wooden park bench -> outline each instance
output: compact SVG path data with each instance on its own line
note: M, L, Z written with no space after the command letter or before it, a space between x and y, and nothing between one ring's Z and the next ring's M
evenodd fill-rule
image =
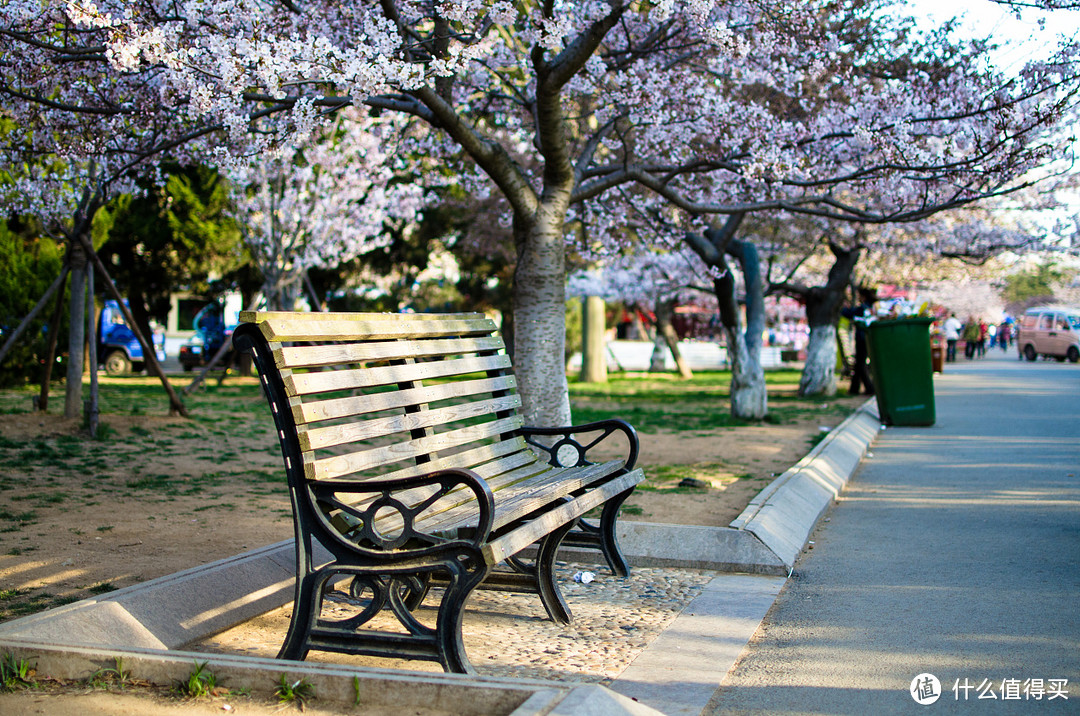
M571 617L554 577L556 554L562 542L599 549L617 575L628 571L616 541L615 526L619 508L644 475L635 468L637 436L627 423L615 419L569 428L525 428L510 362L493 322L482 315L244 312L232 339L236 349L251 353L273 413L284 458L293 509L298 575L291 623L278 658L302 659L313 650L438 661L446 671L473 673L461 640L462 609L476 587L537 592L550 618L567 624ZM348 585L356 614L341 618L324 615L324 600L338 582ZM586 452L613 434L622 434L627 458L593 462ZM443 589L433 628L414 614L432 586ZM313 540L331 555L328 564L318 564ZM581 517L600 507L598 523Z

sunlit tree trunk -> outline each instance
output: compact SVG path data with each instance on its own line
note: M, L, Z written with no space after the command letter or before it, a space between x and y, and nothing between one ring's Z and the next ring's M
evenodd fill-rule
M809 287L787 282L776 284L771 288L796 298L805 305L810 332L806 360L800 381L799 396L833 396L836 392L836 369L837 327L844 296L860 254L860 248L849 249L830 243L829 249L835 258L824 285Z
M606 343L605 334L606 330L605 301L601 296L587 296L582 299L583 319L582 324L582 358L581 381L590 383L607 382L608 376L607 372Z
M531 220L515 217L514 226L515 243L518 250L513 293L515 370L523 403L522 410L527 424L537 426L554 426L569 425L571 416L564 360L565 332L565 290L566 278L563 222L566 212L565 201L542 205Z

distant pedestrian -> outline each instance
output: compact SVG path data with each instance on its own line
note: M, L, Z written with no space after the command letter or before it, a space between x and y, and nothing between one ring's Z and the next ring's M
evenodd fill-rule
M945 321L943 325L943 331L946 342L946 362L955 362L956 358L956 351L957 343L960 338L960 332L963 325L956 316L954 311Z
M969 315L964 325L962 337L965 342L965 358L970 359L974 358L975 356L980 335L979 321L973 316Z
M998 328L997 335L998 343L1003 352L1008 350L1011 338L1011 325L1006 321L1000 324Z
M984 320L980 319L978 324L979 326L979 335L976 346L977 354L979 358L985 357L986 343L988 332L988 323Z
M856 306L842 309L842 315L851 320L855 324L854 347L854 366L849 391L849 395L858 395L861 387L867 395L873 395L875 391L869 372L866 320L873 316L873 304L877 301L876 289L864 287L859 289L860 303Z

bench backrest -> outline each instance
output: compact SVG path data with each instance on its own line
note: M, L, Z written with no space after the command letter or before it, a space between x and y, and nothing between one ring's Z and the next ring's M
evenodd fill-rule
M517 433L522 424L515 378L494 322L481 314L406 314L243 312L237 333L257 331L264 338L262 362L272 360L280 376L276 410L287 410L296 428L302 473L307 480L406 478L444 468L469 466L485 476L504 475L538 462L538 457ZM261 368L263 382L275 380ZM267 382L271 396L276 388Z

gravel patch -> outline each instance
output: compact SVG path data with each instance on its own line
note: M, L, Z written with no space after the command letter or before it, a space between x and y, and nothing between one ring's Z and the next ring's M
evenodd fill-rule
M574 617L570 625L559 625L549 620L537 595L478 590L470 598L464 619L463 638L468 656L481 675L556 680L570 682L608 684L617 677L716 576L713 571L665 568L635 568L629 578L618 578L594 565L558 564L559 585ZM185 648L196 651L274 657L283 641L292 609L291 604ZM383 668L442 671L436 663L311 652L309 660ZM325 615L340 618L355 612L354 602L342 591L327 599ZM423 623L433 625L438 594L434 591L415 614ZM394 628L397 620L387 612L372 621L382 628ZM574 574L588 571L596 575L591 582L575 581Z

